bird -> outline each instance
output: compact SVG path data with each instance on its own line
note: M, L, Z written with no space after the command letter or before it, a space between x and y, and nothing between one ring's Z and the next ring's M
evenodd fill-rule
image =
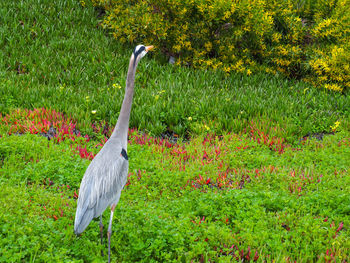
M127 152L127 145L129 122L134 90L135 72L139 62L154 46L137 45L132 53L129 64L126 82L125 94L118 119L113 131L110 137L98 153L91 162L86 170L81 182L77 204L74 226L74 231L76 235L80 235L87 227L94 218L100 217L100 225L101 245L103 242L103 233L102 214L109 206L111 210L107 234L108 240L108 262L110 262L110 243L112 231L112 221L115 208L119 201L122 190L127 181L129 162Z

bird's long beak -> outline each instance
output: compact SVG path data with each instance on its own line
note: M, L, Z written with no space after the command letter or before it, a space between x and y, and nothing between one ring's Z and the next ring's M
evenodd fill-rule
M147 52L150 50L151 50L155 47L152 45L150 46L146 46L145 48Z

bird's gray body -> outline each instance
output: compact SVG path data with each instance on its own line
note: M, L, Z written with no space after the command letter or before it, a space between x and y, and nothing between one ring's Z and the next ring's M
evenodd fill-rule
M136 68L139 61L154 46L137 45L131 56L127 75L125 95L116 125L110 138L89 165L83 177L80 187L74 227L74 232L78 235L84 231L94 217L100 217L100 223L101 245L103 242L103 231L102 214L109 205L111 208L111 214L109 222L107 234L108 238L108 262L110 262L110 239L112 231L112 221L115 208L120 198L121 192L127 181L128 169L128 158L126 153L129 122L133 96L134 92L134 85Z
M74 228L74 232L78 234L82 233L89 224L93 218L99 217L105 210L109 206L118 204L121 192L127 181L128 169L128 161L121 153L123 148L120 139L111 137L92 161L88 167L81 182L76 213Z

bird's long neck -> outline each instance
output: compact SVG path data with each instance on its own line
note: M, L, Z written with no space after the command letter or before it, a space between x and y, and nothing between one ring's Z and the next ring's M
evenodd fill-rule
M127 148L127 142L129 123L131 109L134 91L134 87L135 73L137 65L137 63L134 63L134 56L132 55L130 60L126 83L126 89L125 94L120 113L117 123L111 136L111 137L118 138L121 140L122 146L126 151Z

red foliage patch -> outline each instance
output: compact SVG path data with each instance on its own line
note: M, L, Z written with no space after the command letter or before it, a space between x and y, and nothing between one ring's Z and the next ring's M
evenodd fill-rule
M62 113L50 109L40 108L42 109L26 110L18 109L9 114L2 116L0 113L0 125L5 125L9 127L8 132L9 135L16 134L25 134L23 133L38 134L44 136L56 143L59 143L68 140L71 144L71 146L80 157L92 160L95 155L92 151L88 150L87 144L91 139L89 135L82 135L80 131L77 128L75 121L67 117ZM143 145L148 145L155 144L167 148L171 148L175 146L175 144L169 142L168 140L160 138L155 138L139 132L135 129L129 129L129 143L133 143ZM101 148L110 136L113 130L114 129L104 122L90 124L94 134L103 135L104 139L99 144L95 145L95 148Z

